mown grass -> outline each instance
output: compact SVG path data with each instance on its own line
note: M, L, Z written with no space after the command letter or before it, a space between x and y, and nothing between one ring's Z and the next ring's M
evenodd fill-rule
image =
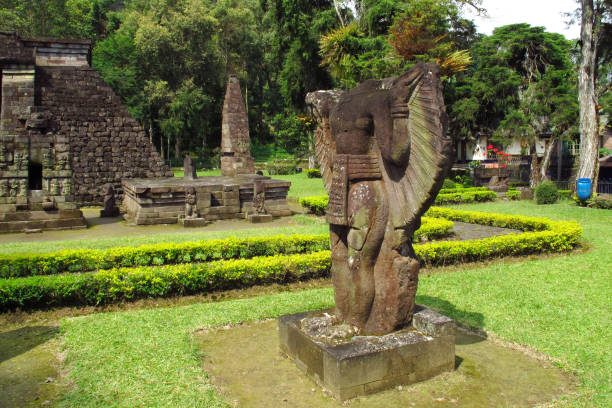
M193 230L182 232L164 233L107 238L95 238L84 240L68 240L29 242L16 242L0 244L0 254L31 253L43 253L66 249L104 249L129 246L134 247L147 244L154 244L168 242L174 243L227 238L232 237L241 238L285 234L324 234L329 232L329 226L321 220L303 215L294 215L292 225L268 227L262 226L245 229L223 230Z
M461 205L461 209L539 216L562 220L575 219L584 226L584 237L593 247L592 251L507 263L501 260L483 267L467 266L452 273L431 273L421 276L417 301L429 305L465 324L492 332L503 339L531 347L554 358L564 368L576 374L582 384L578 394L567 396L560 406L608 407L612 401L612 308L612 251L612 212L576 207L568 203L537 207L531 202L498 202L473 205ZM101 314L64 320L62 326L67 354L67 366L74 389L60 402L60 406L98 407L103 406L137 406L216 407L227 406L211 386L209 378L201 371L200 357L191 338L193 330L273 317L282 314L333 306L332 289L317 289L227 302L197 304L173 308Z

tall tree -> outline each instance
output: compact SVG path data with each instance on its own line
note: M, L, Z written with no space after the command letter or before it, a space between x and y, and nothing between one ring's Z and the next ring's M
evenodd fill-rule
M600 95L597 88L599 69L602 65L610 62L612 51L610 45L610 36L612 36L612 0L580 0L581 8L581 28L580 41L581 55L579 71L578 94L580 109L580 153L577 174L577 178L587 178L592 179L596 190L598 170L599 132L598 101ZM609 90L609 83L604 89Z

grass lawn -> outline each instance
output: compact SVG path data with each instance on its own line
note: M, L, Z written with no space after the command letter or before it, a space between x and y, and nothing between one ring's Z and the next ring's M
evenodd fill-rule
M608 407L612 401L612 323L611 319L612 279L612 212L576 207L568 203L537 207L531 202L499 202L459 207L465 209L547 217L560 220L575 219L584 226L584 237L593 248L589 251L515 261L496 260L490 263L424 271L420 279L418 302L429 305L465 324L486 330L507 341L519 343L552 357L562 367L577 375L582 384L578 395L567 396L560 406ZM198 329L274 317L282 314L333 306L333 296L331 287L230 301L157 309L107 313L64 319L61 329L67 354L66 364L74 389L59 402L59 406L140 406L215 407L226 406L211 386L208 377L201 369L200 358L190 334Z
M304 171L303 173L288 175L277 175L269 176L275 179L286 180L292 183L288 196L299 197L318 195L323 195L327 194L323 186L322 179L318 178L309 179ZM218 170L205 170L197 171L197 175L202 177L207 176L220 176L221 172ZM174 171L175 177L183 177L184 173L181 169L175 169ZM268 175L266 171L264 175Z

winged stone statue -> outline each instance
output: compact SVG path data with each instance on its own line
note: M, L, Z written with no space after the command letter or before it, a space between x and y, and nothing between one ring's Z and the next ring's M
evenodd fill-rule
M357 326L362 334L386 334L409 323L414 312L419 266L412 245L413 234L420 226L421 217L433 202L451 163L452 144L446 136L447 119L437 64L420 63L398 77L366 81L350 91L318 91L307 94L306 101L319 125L315 133L315 154L320 165L324 184L329 196L326 218L329 223L332 254L332 276L336 306L336 317L341 321Z

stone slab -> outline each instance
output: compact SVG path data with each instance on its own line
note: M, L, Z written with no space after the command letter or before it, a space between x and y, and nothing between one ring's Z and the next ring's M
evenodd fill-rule
M273 220L273 216L269 214L251 214L253 215L248 215L247 218L251 223L262 223L269 222Z
M342 401L362 395L367 395L400 385L405 385L425 380L447 371L452 371L455 364L455 324L453 320L428 308L417 306L412 326L383 336L355 336L348 341L337 344L332 342L328 343L312 338L301 329L300 322L314 313L300 313L278 317L280 351L296 362L297 366L322 387L330 391L337 400Z
M105 217L115 217L120 215L120 211L119 208L116 207L109 210L105 210L105 209L100 210L100 217L104 218Z
M192 228L203 227L209 224L211 222L203 218L182 218L178 221L186 228Z

